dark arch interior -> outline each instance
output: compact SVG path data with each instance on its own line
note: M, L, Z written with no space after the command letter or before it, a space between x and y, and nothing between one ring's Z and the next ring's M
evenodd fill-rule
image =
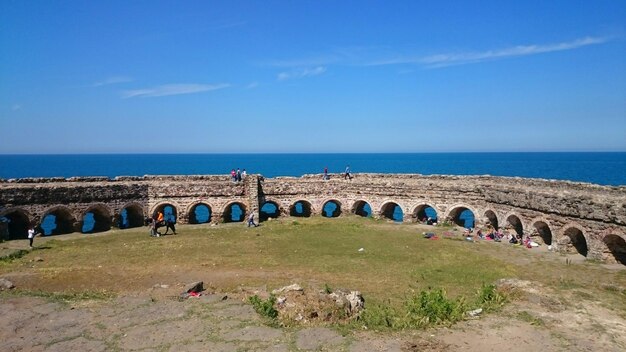
M17 210L8 213L2 216L6 219L7 224L8 238L9 240L20 239L24 239L28 237L28 229L30 224L28 216L23 211Z
M340 205L337 201L331 200L325 203L322 208L322 215L325 217L336 217L340 216L341 212L341 207Z
M240 203L232 203L225 209L224 214L224 222L241 222L244 220L246 209L244 205Z
M401 208L398 204L391 202L385 204L381 210L381 215L386 218L392 220L396 222L402 222L403 220L403 212Z
M89 210L84 214L83 218L82 233L93 233L106 231L110 230L111 226L111 218L107 210L99 207L96 207Z
M143 211L141 207L137 205L130 205L122 209L119 220L120 222L119 226L121 229L139 227L143 226L144 222L144 218Z
M507 220L514 230L518 235L523 236L523 226L520 220L517 216L514 215L510 215L507 219Z
M546 245L551 245L552 243L552 235L551 231L549 227L546 223L542 222L538 222L534 224L534 226L538 233L540 237Z
M571 245L575 248L578 253L586 257L588 253L588 249L587 245L586 240L583 234L579 229L575 228L569 228L563 233L571 239Z
M299 217L310 217L311 215L311 204L305 201L298 201L292 205L290 209L290 216Z
M418 206L415 210L414 215L414 216L417 220L417 221L421 222L428 223L430 218L430 224L438 222L437 221L438 216L436 210L432 207L426 204Z
M366 217L371 217L372 214L371 207L367 202L363 201L357 201L354 206L354 213L359 216Z
M41 225L42 230L44 231L44 235L53 235L66 234L74 232L74 224L75 220L71 213L67 209L61 208L52 211L46 214L43 219Z
M266 201L260 209L259 215L260 219L260 221L264 221L270 218L278 218L280 214L279 208L277 204L273 202L269 201Z
M457 225L466 228L473 228L475 220L474 213L466 207L457 207L451 211L450 216L450 220Z
M485 217L488 219L489 223L493 228L497 230L499 227L499 226L496 214L492 211L491 210L487 210L485 213Z
M210 206L200 203L194 206L190 209L189 218L189 224L198 224L207 223L211 221L211 216L212 214Z
M164 218L165 222L166 221L176 222L177 217L177 208L170 204L162 204L156 208L153 214L153 218L157 216L158 212L163 212Z
M621 236L611 234L606 236L603 240L606 245L611 253L614 257L617 262L626 265L626 242Z

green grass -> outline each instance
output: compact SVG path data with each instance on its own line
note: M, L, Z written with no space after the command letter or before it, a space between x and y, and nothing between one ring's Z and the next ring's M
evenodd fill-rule
M362 292L369 307L376 306L403 309L408 298L421 292L443 290L450 301L465 297L469 305L478 305L481 289L483 299L493 294L487 287L498 279L512 277L528 280L566 291L582 287L598 300L611 305L620 314L626 313L626 301L622 290L603 289L607 284L626 288L626 271L609 271L594 263L564 266L560 260L550 260L526 250L519 250L502 243L473 243L445 239L429 240L422 238L423 227L354 217L330 219L314 217L310 218L288 218L265 222L259 228L247 228L243 224L197 225L180 225L179 235L151 238L146 227L136 229L116 230L103 236L79 235L40 240L39 244L51 247L40 252L43 262L32 263L27 258L15 258L0 265L0 274L18 272L28 274L29 280L22 285L25 290L44 287L51 292L94 292L103 291L121 293L144 291L157 283L174 284L202 280L218 291L235 290L242 286L277 288L296 282L305 287L354 289ZM489 310L502 304L498 297L489 297L495 300ZM441 234L446 228L432 227L428 230Z

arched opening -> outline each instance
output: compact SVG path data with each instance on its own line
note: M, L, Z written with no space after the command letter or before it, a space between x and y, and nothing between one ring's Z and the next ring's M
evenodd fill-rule
M487 210L484 214L488 221L491 226L496 230L499 228L498 220L496 214L491 210Z
M296 201L290 208L290 216L299 217L310 217L312 212L310 203L306 201Z
M259 215L260 221L265 221L269 219L270 218L278 218L280 214L279 205L274 202L270 201L266 201L262 206L260 209Z
M235 202L237 203L232 203L227 206L224 212L224 222L242 222L245 216L246 210L245 206L241 203Z
M552 233L549 227L545 222L541 221L537 221L533 225L540 237L544 244L549 245L553 244L552 243Z
M366 202L361 200L356 202L355 203L353 207L353 213L356 215L364 217L371 217L372 215L371 206Z
M330 200L325 203L324 204L322 208L322 215L325 217L336 217L340 216L341 212L341 206L339 202L334 200Z
M514 215L510 215L507 219L508 224L512 227L516 234L522 236L524 235L522 222L521 221L518 217Z
M574 248L576 252L586 257L588 253L588 247L584 236L581 230L574 227L570 227L564 231L564 235L569 238L569 244L566 244L566 250L573 253L572 248Z
M110 230L111 226L111 217L109 213L108 209L102 206L96 206L87 210L84 215L82 220L82 227L81 229L82 233L94 233L106 231Z
M616 261L621 264L626 265L626 241L621 237L617 235L612 234L604 237L603 241Z
M448 217L450 221L459 226L466 228L473 228L475 223L475 216L473 212L466 207L460 206L451 210Z
M159 212L162 212L164 216L164 220L166 221L173 222L175 223L178 217L177 212L177 210L175 206L165 203L167 204L162 204L158 206L155 210L153 214L153 218L156 217Z
M125 207L121 210L119 220L120 221L119 228L122 229L129 228L140 227L144 225L144 215L143 210L140 206L136 204L132 204Z
M202 203L198 203L191 208L189 212L189 224L201 224L210 222L212 213L209 205Z
M431 225L438 222L438 216L436 210L431 206L427 204L423 204L416 207L413 213L413 216L417 221Z
M383 205L381 209L381 215L386 218L394 221L395 222L401 222L403 221L403 217L404 215L401 207L396 203L392 202L388 202Z
M9 240L20 239L24 239L28 237L28 230L30 225L30 221L28 216L25 211L17 209L2 215L6 220L7 224L8 238Z
M70 233L74 232L74 228L75 218L67 208L63 207L58 207L46 213L42 220L41 227L45 235L57 235Z

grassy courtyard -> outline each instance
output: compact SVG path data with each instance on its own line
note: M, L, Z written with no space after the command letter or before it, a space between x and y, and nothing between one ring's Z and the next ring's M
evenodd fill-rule
M243 287L265 287L271 289L296 282L312 288L337 287L360 290L369 302L399 302L412 293L428 289L444 289L450 297L471 296L484 285L502 278L516 278L540 283L556 289L580 289L624 314L626 307L623 292L602 287L626 287L626 270L608 270L597 263L565 265L562 257L554 253L538 253L501 243L469 243L457 237L428 240L421 237L423 231L460 233L447 228L427 227L354 217L337 219L311 218L289 219L265 222L258 228L248 228L241 224L179 226L179 235L149 238L147 228L116 230L97 235L71 235L59 239L49 238L36 240L37 249L20 258L0 263L0 274L20 272L20 289L59 292L101 291L121 294L144 291L156 284L178 284L199 280L216 290L227 292ZM43 261L32 261L37 256Z

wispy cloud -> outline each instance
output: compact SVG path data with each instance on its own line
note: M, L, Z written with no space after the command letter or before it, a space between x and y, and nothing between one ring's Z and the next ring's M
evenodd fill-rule
M322 66L311 68L306 68L293 70L279 73L277 77L279 81L302 78L307 77L320 75L326 72L326 67Z
M170 84L141 89L122 91L122 98L145 97L157 97L174 95L189 94L222 89L230 87L230 84L221 83L223 84L206 85L208 84Z
M11 108L12 111L17 111L21 109L22 107L22 105L18 104L14 104Z
M130 77L124 76L112 76L98 82L96 82L91 86L95 87L99 87L101 86L115 84L129 82L133 81L134 80Z
M609 41L609 38L595 37L584 37L573 41L549 44L540 44L522 45L499 49L476 52L446 53L420 57L412 56L402 56L380 61L376 61L366 64L370 66L395 65L402 64L416 64L424 66L427 68L437 68L455 65L460 65L469 64L515 57L534 55L553 52L571 50L587 46L601 44Z
M253 89L259 86L259 83L255 81L256 82L253 82L249 83L246 87L246 89Z

